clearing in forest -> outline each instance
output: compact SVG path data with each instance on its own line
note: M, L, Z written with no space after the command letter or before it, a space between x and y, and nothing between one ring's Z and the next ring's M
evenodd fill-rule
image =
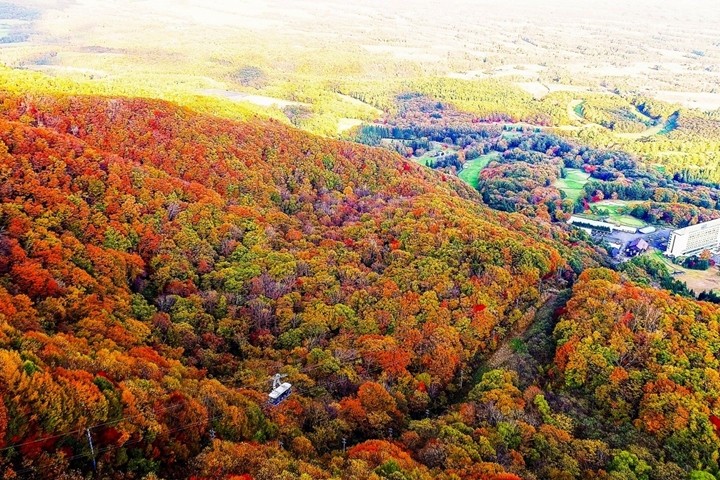
M567 198L575 200L581 197L584 192L583 187L588 182L590 175L582 170L578 169L568 168L565 171L566 176L557 180L555 184L555 187L565 192Z
M644 221L626 213L627 209L633 205L640 202L636 201L614 200L604 200L602 201L591 204L590 208L592 212L600 217L607 217L611 222L626 226L642 228L647 225Z
M480 171L488 165L491 161L496 159L500 156L500 152L490 152L475 159L466 161L462 169L458 174L459 178L467 183L476 189L478 188Z

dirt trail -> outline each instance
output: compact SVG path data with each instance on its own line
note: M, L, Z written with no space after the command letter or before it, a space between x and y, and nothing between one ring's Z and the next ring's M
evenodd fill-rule
M454 395L451 404L463 402L471 390L480 380L485 372L499 368L507 368L516 370L521 376L521 383L532 383L533 376L537 373L539 367L551 361L554 356L554 341L552 335L554 324L553 315L556 309L564 306L570 295L570 289L560 291L551 289L544 294L544 301L534 314L534 318L526 328L508 335L495 352L488 357L476 368L461 390ZM522 345L527 347L525 352L516 352L513 348L514 340L520 340Z
M498 349L492 354L488 358L480 368L484 368L484 370L500 368L509 365L517 354L513 349L512 345L513 341L519 340L524 343L531 337L544 333L552 333L547 331L548 326L552 323L552 318L554 311L565 303L559 291L551 291L547 293L545 301L539 308L535 314L533 322L524 330L508 336L502 343Z

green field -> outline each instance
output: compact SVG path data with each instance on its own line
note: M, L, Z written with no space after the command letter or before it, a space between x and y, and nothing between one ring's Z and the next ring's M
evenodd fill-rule
M442 160L444 154L453 150L445 147L442 151L438 150L432 150L426 153L419 157L412 156L412 159L416 162L424 166L431 166L432 162Z
M589 174L579 169L565 168L566 178L559 178L555 184L556 187L565 192L569 199L575 200L581 197L583 193L583 186L587 183L590 176Z
M603 201L592 204L590 208L594 215L601 217L608 217L610 221L616 223L627 226L641 228L647 225L644 221L630 215L621 212L622 210L639 202L619 200L603 200Z
M458 174L459 178L467 183L477 190L478 187L478 178L480 171L488 165L490 161L497 159L501 155L497 152L492 152L471 160L467 161L464 165L462 170Z
M646 222L632 216L628 215L610 215L610 220L616 223L627 226L641 228L647 226Z
M609 210L614 212L621 208L630 207L634 206L635 204L642 203L642 201L634 200L606 199L608 200L602 200L594 203L593 206L598 207Z
M573 108L573 110L578 117L583 118L584 118L583 105L584 102L579 102L581 103L577 103Z
M521 136L523 134L522 133L514 131L505 131L501 133L502 137L506 139L510 139Z

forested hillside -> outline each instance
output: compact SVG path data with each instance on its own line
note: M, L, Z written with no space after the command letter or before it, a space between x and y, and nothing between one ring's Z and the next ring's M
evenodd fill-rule
M399 440L413 420L442 414L467 385L472 368L513 330L527 327L534 312L554 290L565 287L582 268L596 264L594 253L557 229L479 206L477 194L458 180L422 168L383 150L319 139L272 122L238 123L201 115L158 101L81 97L3 96L0 123L2 154L0 173L0 354L3 358L0 376L0 468L21 478L50 478L69 470L69 479L93 468L87 432L93 439L98 472L118 478L140 478L151 472L168 479L192 474L202 478L245 473L255 478L320 478L335 475L366 479L375 468L399 469L411 476L438 477L446 467L411 457L414 447ZM265 404L272 373L285 373L297 389L289 399L275 409ZM503 471L496 459L487 457L489 471Z
M711 0L606 2L562 0L469 1L202 0L102 1L0 0L0 480L720 480L720 243L713 220L720 218L720 48L717 36L720 12Z
M92 97L5 96L1 109L0 212L0 467L10 478L82 478L93 469L110 478L505 478L683 478L691 472L717 471L717 384L718 308L631 285L609 270L594 270L600 257L560 227L483 207L479 195L454 177L419 166L385 150L320 139L272 122L239 123L197 114L164 102ZM266 403L270 375L285 373L295 392L276 408Z

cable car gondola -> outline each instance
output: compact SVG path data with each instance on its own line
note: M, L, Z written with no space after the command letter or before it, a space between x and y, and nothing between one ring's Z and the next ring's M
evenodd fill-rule
M281 383L281 379L288 375L282 374L275 374L273 377L273 389L268 395L268 403L274 406L278 405L288 397L292 391L292 385L286 381Z

